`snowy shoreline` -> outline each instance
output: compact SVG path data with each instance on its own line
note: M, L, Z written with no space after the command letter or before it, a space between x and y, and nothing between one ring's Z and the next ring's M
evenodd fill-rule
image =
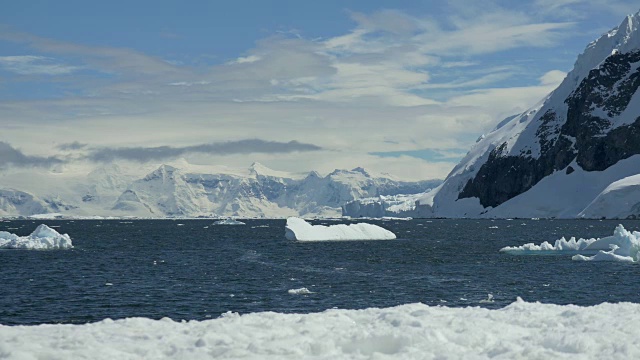
M567 358L636 358L640 356L640 345L636 340L636 325L640 319L640 304L624 303L608 303L587 307L534 303L528 303L519 299L506 307L494 310L478 307L457 308L435 307L417 303L387 308L372 308L360 310L329 310L311 314L252 313L244 315L229 312L216 319L201 321L174 321L170 319L153 320L144 318L130 318L113 321L109 319L83 325L0 326L0 355L9 358L41 358L51 356L63 358L126 359L242 358L249 359L296 359L314 357L324 359L420 359L444 357L449 358Z

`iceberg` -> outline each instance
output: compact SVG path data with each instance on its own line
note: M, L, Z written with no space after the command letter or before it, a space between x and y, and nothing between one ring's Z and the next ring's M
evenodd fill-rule
M586 307L523 302L519 300L503 308L493 310L480 307L456 308L415 303L386 308L370 308L358 310L336 309L306 314L263 312L243 314L228 312L218 318L201 321L176 321L166 318L156 320L145 318L108 319L83 325L47 324L32 326L0 326L0 354L7 359L65 358L70 359L271 359L408 359L523 359L629 359L640 358L640 345L637 340L637 325L640 321L640 303L607 303Z
M351 225L340 224L328 226L320 225L312 225L308 223L303 219L295 217L289 217L287 221L285 229L285 237L290 240L305 241L336 241L359 240L389 240L396 239L396 235L390 231L376 225L365 223L349 224Z
M577 240L573 237L567 241L564 237L558 240L552 245L546 241L538 245L531 243L515 247L503 247L500 252L517 255L538 254L542 255L547 254L575 254L572 259L578 261L607 261L636 262L640 261L640 232L635 231L631 232L627 230L621 224L616 227L612 236L601 238L582 239Z
M20 236L4 231L0 231L0 249L13 249L36 250L48 250L69 249L73 248L71 238L66 234L60 234L55 230L42 223L28 236Z
M558 252L563 252L584 250L588 246L596 241L596 239L582 239L576 240L574 236L567 241L564 237L555 241L553 245L546 241L545 241L539 245L532 243L528 243L520 246L510 247L504 247L499 251L515 255L528 254L541 254L547 252L555 253Z
M229 218L230 219L225 219L214 222L213 225L245 225L245 223L240 221L239 221Z

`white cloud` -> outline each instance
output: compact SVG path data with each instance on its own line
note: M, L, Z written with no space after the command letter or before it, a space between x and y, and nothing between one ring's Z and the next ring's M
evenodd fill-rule
M606 12L614 16L619 17L638 11L638 5L637 1L631 0L609 0L605 1L599 0L537 0L533 3L535 8L544 13L557 16L570 17L578 19L582 19L595 12Z
M76 57L86 63L85 67L100 71L139 78L145 76L159 76L184 75L180 68L162 59L147 55L137 50L124 48L82 45L40 37L25 33L8 31L0 32L0 40L26 44L35 49L42 52Z
M539 51L558 44L573 25L563 20L556 22L532 14L493 7L485 10L476 6L451 16L432 18L388 10L367 14L353 13L354 30L328 39L306 39L298 34L266 37L233 61L212 66L192 66L147 55L137 50L72 44L25 34L3 33L0 38L22 43L44 54L55 54L84 62L83 66L100 72L119 75L109 80L78 78L75 85L90 96L70 96L57 99L25 101L0 101L3 139L40 153L46 153L53 133L60 143L80 141L96 146L188 146L193 144L254 138L280 142L294 140L318 145L331 151L277 155L270 154L198 157L201 162L219 162L233 166L258 160L277 169L294 171L315 169L328 172L335 168L365 167L413 179L445 176L454 163L433 163L409 157L383 159L367 154L372 152L435 148L448 152L468 147L475 138L502 118L530 107L551 91L564 76L564 71L514 67L514 59L487 56L509 50Z
M48 57L29 55L24 55L22 56L0 56L0 67L7 71L23 75L62 75L71 73L80 69L79 67L60 64L53 59Z
M568 73L558 70L553 70L544 74L540 79L540 84L555 87L559 86L562 81L563 81L567 74Z
M250 56L244 57L239 57L235 60L229 63L233 64L235 63L236 64L253 63L261 60L261 56L251 55Z

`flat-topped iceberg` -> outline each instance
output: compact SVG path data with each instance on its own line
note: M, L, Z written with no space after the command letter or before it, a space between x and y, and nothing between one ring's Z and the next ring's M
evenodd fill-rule
M245 225L245 223L240 221L238 221L230 218L228 219L219 220L213 223L213 225Z
M71 238L66 234L61 234L44 224L40 224L29 236L20 236L4 231L0 231L0 249L12 249L35 250L50 250L69 249L73 248Z
M638 262L640 249L640 232L635 231L633 232L627 231L621 224L616 227L612 236L602 238L580 239L576 240L573 236L569 241L564 238L558 240L552 245L546 241L538 245L531 243L515 247L505 247L499 250L502 252L518 255L537 254L557 254L561 253L576 254L571 259L579 261L609 261Z
M290 240L307 241L336 241L359 240L389 240L396 239L396 235L390 231L376 225L365 223L349 224L351 225L340 224L328 226L318 225L312 225L308 223L303 219L295 217L289 217L285 229L285 237Z

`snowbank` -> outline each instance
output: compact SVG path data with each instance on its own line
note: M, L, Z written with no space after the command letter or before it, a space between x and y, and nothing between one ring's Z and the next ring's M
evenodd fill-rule
M285 359L454 359L518 359L522 358L539 359L563 358L580 359L627 359L640 358L640 344L637 340L637 325L640 321L640 305L631 303L605 304L590 307L518 302L496 311L478 307L458 308L432 307L421 304L409 304L391 308L355 310L332 310L309 314L284 314L267 312L242 315L227 313L217 319L202 321L176 322L169 319L154 320L143 318L132 318L114 321L108 319L97 323L74 325L0 326L0 354L8 358L115 359Z
M0 249L14 249L37 250L45 250L68 249L73 248L72 242L68 234L61 235L56 231L41 223L29 236L22 237L8 232L0 231Z
M220 220L213 223L213 225L245 225L245 223L243 222L232 219L223 219L225 220Z
M640 213L640 175L633 175L611 183L577 216L583 218L613 218L622 219L631 217L636 218Z
M618 225L614 231L613 236L595 239L582 239L577 240L573 237L567 241L564 237L558 240L552 245L546 241L539 245L531 243L516 247L506 247L501 249L500 252L519 255L534 254L583 253L572 257L573 260L584 261L612 261L635 262L639 262L640 240L640 232L631 232L626 230L622 225ZM585 254L594 256L585 256Z
M372 224L362 223L346 225L342 224L328 226L318 225L311 225L301 218L289 217L285 229L285 237L290 240L307 241L317 241L364 240L390 240L396 238L395 234L381 227Z

